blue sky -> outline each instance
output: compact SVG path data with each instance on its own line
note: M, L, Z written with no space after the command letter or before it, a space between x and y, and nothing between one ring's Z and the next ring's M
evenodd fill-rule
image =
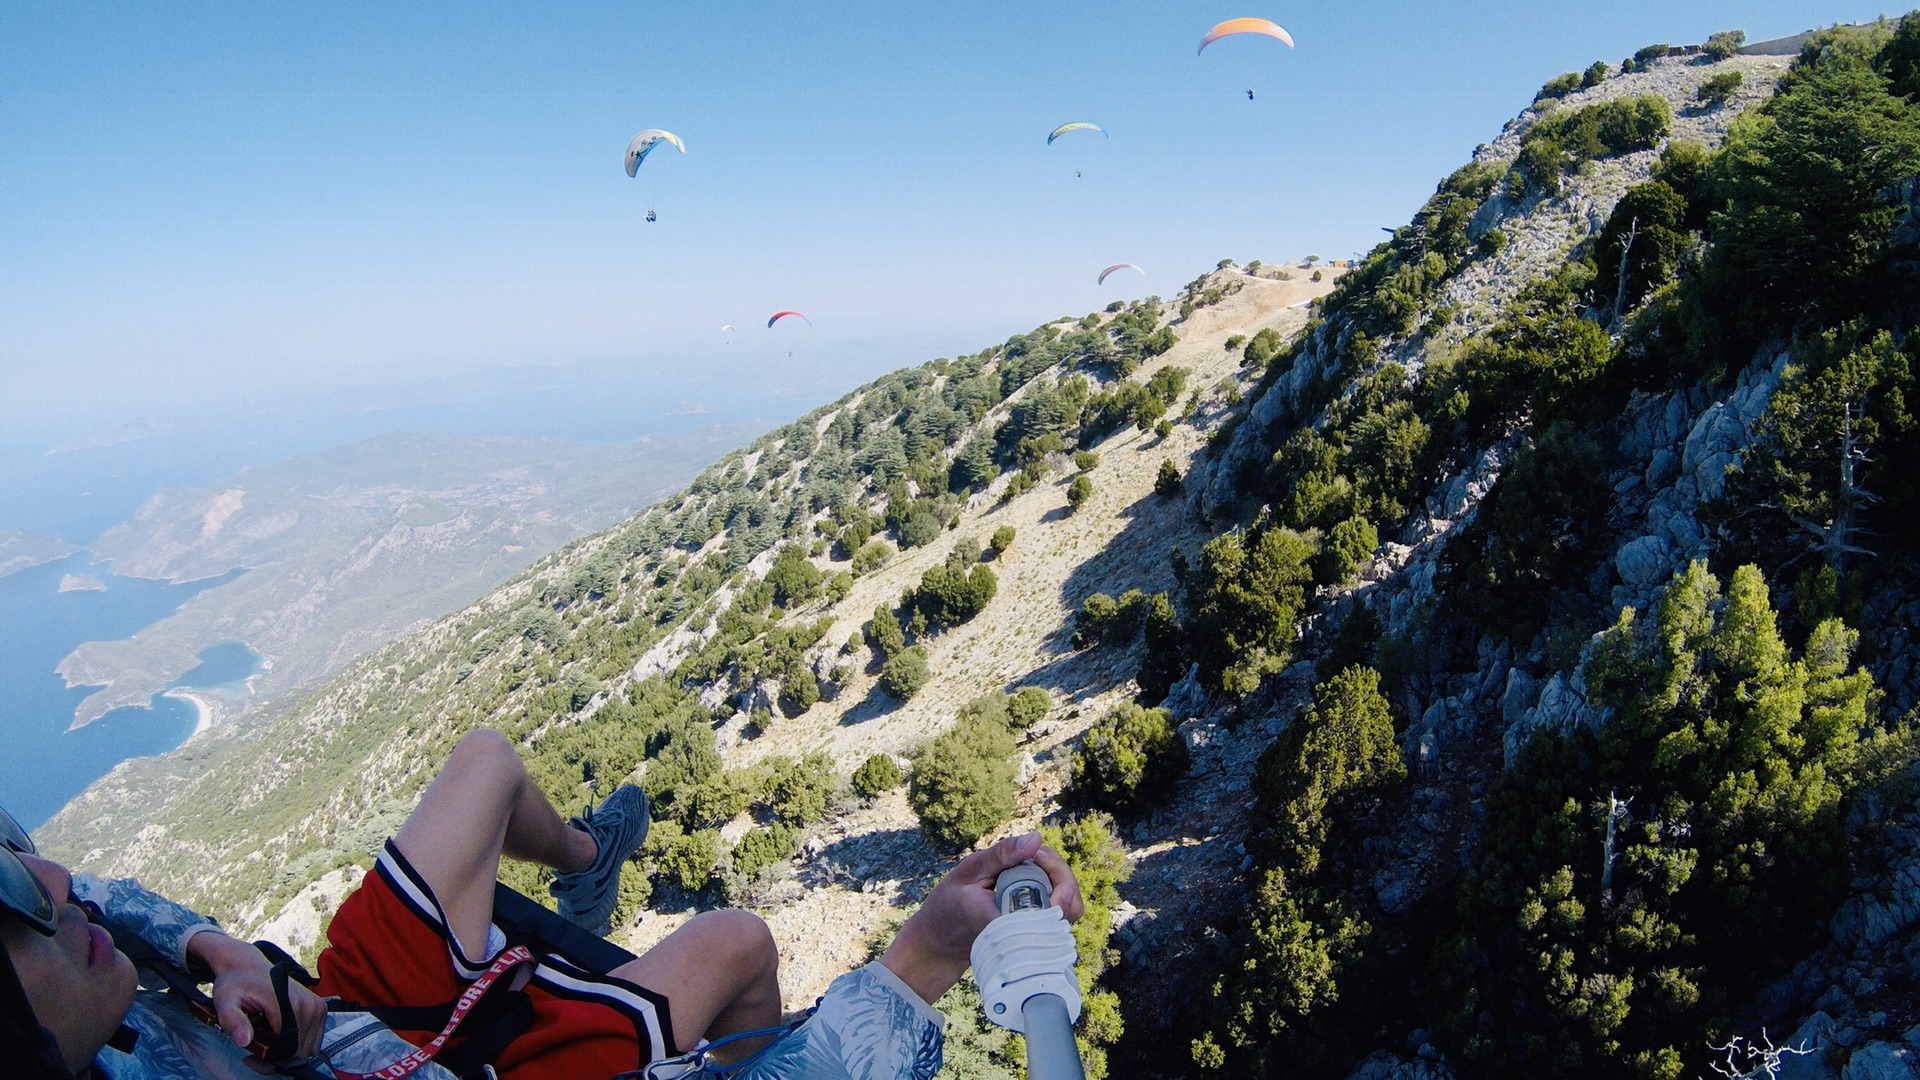
M1859 3L1769 0L1265 3L1166 0L1133 4L383 4L7 5L0 12L0 424L107 424L241 401L416 381L484 368L613 360L711 372L716 386L794 350L823 398L889 368L984 345L1045 319L1152 292L1167 295L1221 258L1342 257L1369 245L1526 104L1545 78L1658 41L1687 42L1735 26L1757 39L1880 13ZM1271 17L1294 33L1297 50L1267 39L1230 39L1195 57L1199 35L1217 19ZM690 153L656 152L633 181L620 168L626 140L650 125L677 131ZM1112 135L1043 139L1067 120L1096 121ZM1093 286L1098 268L1124 259L1150 273ZM808 311L814 326L763 323L784 306Z

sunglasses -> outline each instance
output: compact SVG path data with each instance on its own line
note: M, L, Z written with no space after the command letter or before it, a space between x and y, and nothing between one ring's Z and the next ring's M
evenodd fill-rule
M19 854L36 854L36 848L30 836L4 808L0 808L0 914L16 915L44 936L53 936L59 927L60 909L42 881L19 858Z

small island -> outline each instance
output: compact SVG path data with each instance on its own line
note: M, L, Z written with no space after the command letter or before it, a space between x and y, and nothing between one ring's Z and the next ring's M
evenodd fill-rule
M98 578L84 574L67 573L61 579L57 592L64 593L86 591L96 591L103 592L107 590L107 584Z

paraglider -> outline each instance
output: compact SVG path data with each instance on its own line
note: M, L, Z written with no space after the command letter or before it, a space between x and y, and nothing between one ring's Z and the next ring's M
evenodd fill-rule
M1120 263L1109 266L1100 273L1097 280L1097 284L1104 284L1105 280L1112 274L1123 269L1132 269L1144 275L1144 270L1132 263Z
M721 333L731 333L735 331L735 328L730 324L726 324L721 327Z
M1104 137L1110 137L1101 127L1089 122L1071 122L1060 126L1053 130L1047 137L1047 142L1050 146L1054 141L1063 135L1075 131L1086 130L1100 133Z
M1250 88L1247 91L1247 96L1249 100L1255 100L1255 93L1254 89Z
M783 310L776 313L768 319L767 324L768 328L772 328L776 322L785 317L792 316L801 318L807 325L811 326L810 319L801 312L794 310Z
M1224 21L1211 28L1200 42L1197 54L1214 42L1224 37L1241 34L1259 34L1277 38L1291 48L1295 44L1287 31L1269 20L1254 18L1238 18Z
M653 150L663 143L669 143L678 149L681 154L686 154L686 148L680 138L672 133L659 129L648 129L637 134L630 142L625 154L625 170L630 177L635 177L639 166Z

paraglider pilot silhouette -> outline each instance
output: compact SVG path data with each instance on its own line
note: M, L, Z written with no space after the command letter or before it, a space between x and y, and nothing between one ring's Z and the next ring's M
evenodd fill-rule
M1053 904L1071 919L1084 910L1076 881L1064 861L1031 833L964 856L934 887L879 960L838 978L810 1013L783 1026L776 945L764 921L743 910L714 910L697 915L645 953L603 972L535 944L508 944L495 880L503 854L554 868L553 893L568 934L607 932L623 866L647 835L648 803L640 789L626 785L570 823L559 816L504 735L478 730L461 739L424 795L330 924L312 989L297 982L298 968L224 934L212 921L127 881L102 881L35 855L31 839L0 812L0 1039L5 1040L10 1076L44 1080L259 1076L247 1045L273 1053L287 1075L348 1080L370 1076L446 1080L490 1071L502 1080L607 1080L623 1073L654 1078L735 1075L749 1080L829 1078L928 1080L940 1069L944 1019L932 1006L966 971L975 939L1000 913L993 886L999 873L1031 859L1052 883ZM174 994L138 989L130 952L166 961L212 982L210 1027L169 1001Z

